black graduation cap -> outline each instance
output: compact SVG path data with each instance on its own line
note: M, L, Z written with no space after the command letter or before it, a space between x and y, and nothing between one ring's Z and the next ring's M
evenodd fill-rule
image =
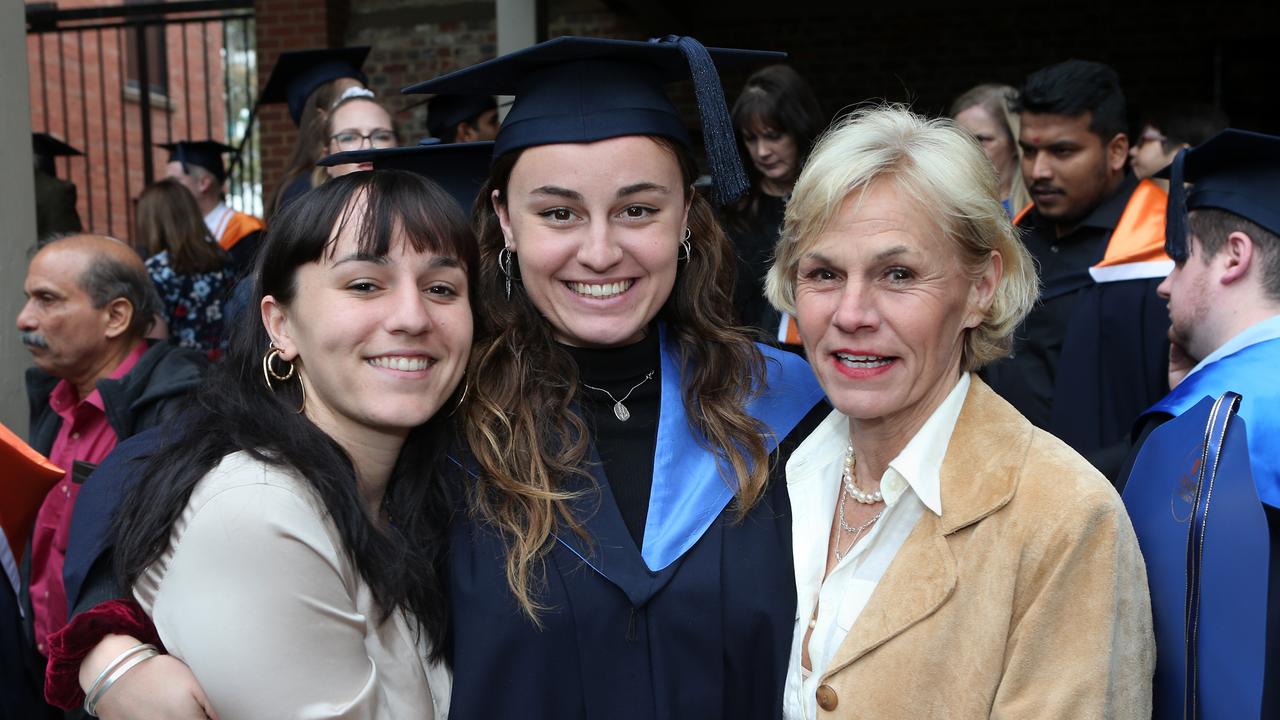
M42 133L32 133L33 150L37 163L41 170L51 175L56 175L53 158L61 156L83 156L82 152L50 134Z
M80 156L84 153L50 134L41 132L32 134L33 146L34 153L46 157L71 156Z
M469 216L474 202L487 178L495 144L491 141L446 144L432 138L421 141L420 145L377 149L370 148L333 154L320 160L317 165L326 166L371 162L375 170L394 169L409 171L430 179L439 185L455 199L465 215Z
M355 78L366 84L366 77L360 70L370 51L369 46L302 50L281 53L259 98L260 105L287 102L290 115L295 125L300 125L307 98L322 84L340 78Z
M496 109L497 105L495 98L491 95L479 94L438 94L427 101L427 130L435 137L443 137L459 123L473 118L490 109Z
M1228 128L1198 146L1181 150L1170 166L1156 175L1170 179L1170 186L1166 228L1166 252L1176 261L1185 260L1189 253L1185 213L1198 208L1217 208L1243 217L1276 234L1280 234L1280 137ZM1183 183L1193 183L1189 190Z
M189 164L208 170L220 183L226 180L226 171L222 154L235 152L234 148L221 142L209 140L199 141L181 141L173 143L160 143L156 145L170 152L169 162L182 162L185 172Z
M663 88L663 84L693 78L711 173L714 179L713 199L721 205L734 201L747 187L716 66L729 67L783 60L786 53L713 48L706 48L692 38L672 36L647 42L564 36L403 89L404 93L508 94L517 96L496 137L496 156L526 147L560 143L583 143L630 135L653 135L669 138L691 148L691 139Z

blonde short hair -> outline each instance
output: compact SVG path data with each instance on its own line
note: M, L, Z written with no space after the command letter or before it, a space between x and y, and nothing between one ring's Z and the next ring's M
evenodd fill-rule
M964 268L977 279L994 250L1001 254L1004 268L992 302L981 325L966 332L961 361L965 370L975 370L1009 353L1013 333L1038 299L1038 282L1032 258L1016 234L1000 201L995 170L975 140L950 120L923 118L898 105L863 108L838 121L818 140L796 184L787 207L774 262L766 278L766 295L777 309L794 314L797 270L801 257L826 227L846 198L869 188L875 182L888 182L930 216L944 234L954 242Z

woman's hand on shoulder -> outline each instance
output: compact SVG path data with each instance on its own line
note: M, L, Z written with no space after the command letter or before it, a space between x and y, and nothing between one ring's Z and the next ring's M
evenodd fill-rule
M97 705L97 717L103 720L218 720L218 716L190 669L181 661L169 655L160 655L140 663L113 684Z

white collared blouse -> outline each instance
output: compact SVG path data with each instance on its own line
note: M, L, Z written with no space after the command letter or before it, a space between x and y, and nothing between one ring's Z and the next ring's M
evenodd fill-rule
M879 486L885 502L884 513L868 534L824 577L831 526L836 512L845 452L850 436L849 419L835 410L793 452L785 468L793 516L792 527L797 598L797 612L784 695L784 717L788 720L806 720L817 717L816 690L832 658L870 599L879 582L925 511L941 516L940 468L970 385L970 373L963 373L950 393L888 467ZM817 605L817 616L807 648L813 671L804 669L801 662L804 637Z

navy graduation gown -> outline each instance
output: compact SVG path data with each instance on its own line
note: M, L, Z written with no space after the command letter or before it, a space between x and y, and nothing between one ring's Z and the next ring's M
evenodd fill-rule
M545 563L545 587L534 596L544 607L538 627L523 614L506 586L504 545L492 529L464 519L452 527L449 569L454 679L451 718L775 718L779 715L796 609L791 552L790 508L783 473L786 456L829 411L806 364L796 356L766 349L771 371L765 396L748 408L783 440L775 450L769 489L743 522L737 522L723 482L690 438L680 399L679 371L664 348L662 366L662 396L652 492L643 550L635 546L597 462L591 479L577 486L587 492L572 508L590 537L586 542L570 533L559 533Z

